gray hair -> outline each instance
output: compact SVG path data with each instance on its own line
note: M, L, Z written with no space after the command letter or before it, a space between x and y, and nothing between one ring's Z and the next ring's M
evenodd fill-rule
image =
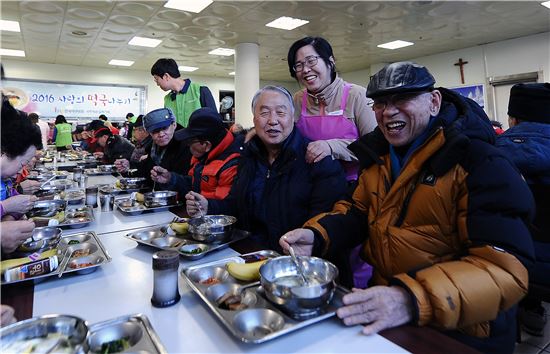
M292 96L289 91L285 88L281 86L267 85L257 91L253 97L251 106L252 108L252 113L256 112L255 111L255 108L260 95L267 91L270 91L279 93L283 95L288 101L288 102L290 109L291 116L294 116L294 106Z

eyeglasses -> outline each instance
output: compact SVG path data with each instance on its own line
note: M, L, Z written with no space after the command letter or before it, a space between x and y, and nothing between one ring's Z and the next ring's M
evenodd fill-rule
M311 67L315 66L318 62L318 58L321 58L321 56L317 56L313 55L305 58L306 59L302 62L296 62L293 66L294 71L297 72L301 72L304 68L305 64L306 65L311 68Z
M418 92L400 93L392 95L374 99L374 101L372 104L372 109L375 111L382 111L390 104L396 107L400 108L411 101L424 94L430 92L422 91L423 92Z

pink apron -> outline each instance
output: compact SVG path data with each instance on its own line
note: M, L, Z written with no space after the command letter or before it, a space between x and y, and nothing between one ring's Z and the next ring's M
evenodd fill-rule
M340 109L343 114L337 115L327 115L309 116L306 114L307 110L307 92L305 89L303 96L300 120L295 124L298 129L304 136L313 141L335 139L355 139L359 138L358 130L355 124L344 116L345 109L351 85L347 84L344 86ZM359 166L358 162L340 161L342 164L346 173L346 177L348 181L357 179Z
M344 116L344 114L351 85L345 84L343 89L343 93L340 107L342 114L338 115L327 115L309 116L306 114L307 110L307 89L304 90L300 119L296 125L298 129L304 136L313 141L319 140L340 139L359 139L359 133L355 124ZM349 259L353 275L353 279L355 287L360 288L366 288L369 280L372 274L372 267L360 259L359 254L362 245L352 249ZM346 173L346 177L348 181L356 180L358 176L359 166L359 162L340 161L342 164Z

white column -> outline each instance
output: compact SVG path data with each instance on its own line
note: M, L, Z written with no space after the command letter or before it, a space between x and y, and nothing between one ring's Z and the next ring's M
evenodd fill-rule
M235 122L240 124L245 128L253 127L253 117L251 109L251 102L254 95L259 88L259 45L256 43L238 43L235 48Z

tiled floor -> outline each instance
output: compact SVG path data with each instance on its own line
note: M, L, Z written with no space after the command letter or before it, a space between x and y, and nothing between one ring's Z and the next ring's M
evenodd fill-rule
M522 343L516 345L515 349L514 354L550 354L550 324L546 324L544 336L540 337L536 337L528 334L522 331ZM546 309L548 322L550 322L550 318L548 318L550 311L550 303L543 303L543 305Z

